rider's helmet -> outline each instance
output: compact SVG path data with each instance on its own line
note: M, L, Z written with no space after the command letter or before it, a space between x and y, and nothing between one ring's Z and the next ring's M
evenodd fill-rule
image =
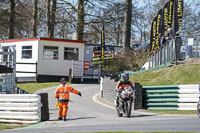
M129 79L129 74L125 74L124 76L123 74L123 79L124 81L128 81Z
M67 82L66 78L62 77L64 78L61 78L60 82L63 83L63 82Z

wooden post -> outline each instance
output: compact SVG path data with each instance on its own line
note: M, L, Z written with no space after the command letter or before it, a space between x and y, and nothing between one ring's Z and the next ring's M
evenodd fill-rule
M38 62L35 63L36 67L36 75L35 82L38 82Z
M71 84L72 80L72 69L69 69L69 81Z

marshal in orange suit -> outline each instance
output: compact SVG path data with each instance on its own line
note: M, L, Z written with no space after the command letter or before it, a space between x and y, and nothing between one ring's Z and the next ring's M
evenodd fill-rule
M58 120L62 120L66 121L67 114L68 108L68 103L70 100L70 96L69 94L70 92L78 95L81 96L81 93L75 89L68 85L66 85L66 80L67 79L63 78L59 81L62 83L61 85L57 87L55 94L55 97L58 98L59 102L59 115Z

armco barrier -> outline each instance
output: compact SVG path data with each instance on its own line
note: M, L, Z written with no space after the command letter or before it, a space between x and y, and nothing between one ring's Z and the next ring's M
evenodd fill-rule
M41 121L41 99L39 95L35 94L0 94L0 122L4 122L23 123L37 123Z
M197 103L199 100L199 85L197 84L193 85L186 85L168 86L143 86L143 100L144 98L143 104L144 108L148 109L149 110L196 110L197 108Z

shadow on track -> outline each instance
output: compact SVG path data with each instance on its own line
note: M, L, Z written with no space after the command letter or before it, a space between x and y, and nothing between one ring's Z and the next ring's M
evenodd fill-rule
M134 115L130 116L130 118L139 117L145 117L156 116L154 115L148 115L142 114L144 115L136 115L132 116Z
M89 119L98 118L96 117L83 117L79 118L67 118L67 121L78 120L85 119ZM52 119L50 120L48 121L61 121L63 120L54 119Z

